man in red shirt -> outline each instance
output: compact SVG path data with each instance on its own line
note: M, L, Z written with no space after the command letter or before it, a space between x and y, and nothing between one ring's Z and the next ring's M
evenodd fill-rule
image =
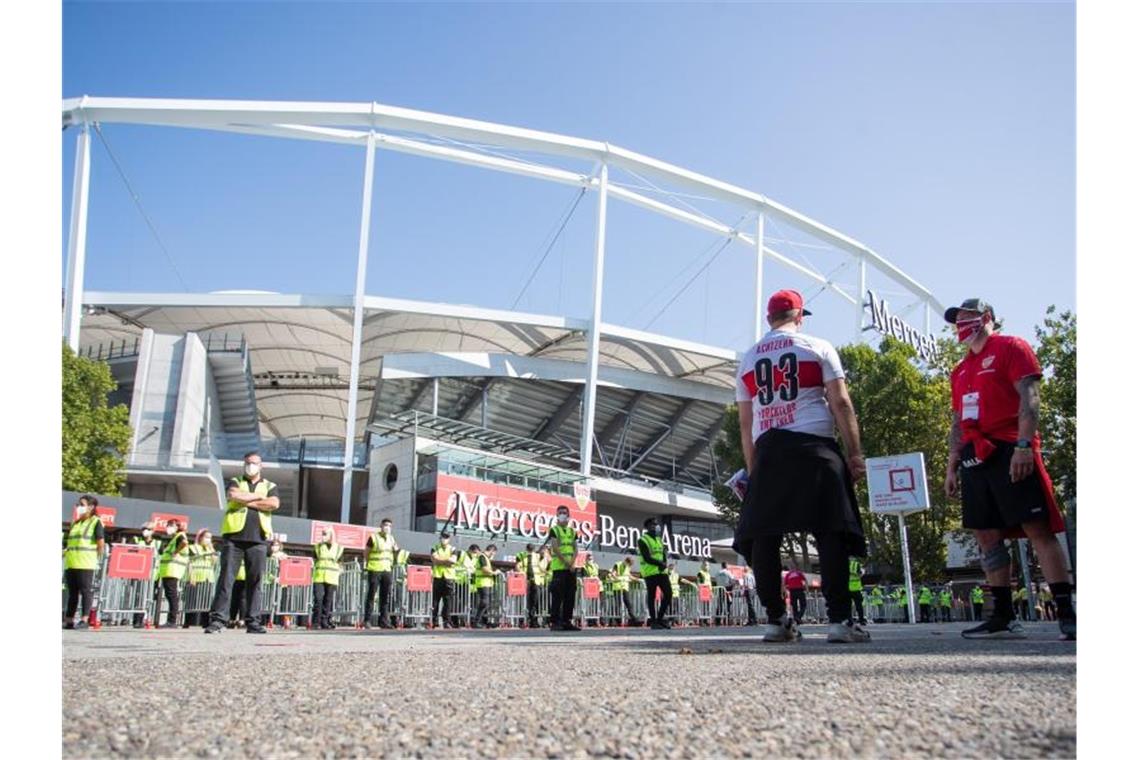
M796 568L785 571L784 580L785 587L790 595L793 617L797 625L801 625L806 607L806 576Z
M1055 534L1064 530L1064 523L1054 499L1051 481L1042 461L1038 429L1041 369L1029 344L1020 338L995 334L993 307L980 299L967 299L961 306L948 309L944 319L956 325L959 341L967 343L970 350L950 375L953 412L945 487L948 498L961 493L963 526L973 529L982 554L982 566L995 599L992 616L979 625L962 632L965 638L1025 638L1025 632L1015 619L1010 586L1010 559L1004 539L1024 537L1031 539L1049 585L1057 589L1058 617L1063 640L1076 640L1076 619L1072 604L1072 589L1063 551Z

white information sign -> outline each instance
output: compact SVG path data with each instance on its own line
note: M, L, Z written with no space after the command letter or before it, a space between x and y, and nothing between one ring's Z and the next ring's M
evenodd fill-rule
M923 452L917 452L899 455L866 459L870 509L872 513L885 514L907 514L924 510L930 507Z

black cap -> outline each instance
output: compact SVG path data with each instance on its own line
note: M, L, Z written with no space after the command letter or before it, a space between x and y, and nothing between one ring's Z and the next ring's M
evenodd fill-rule
M440 538L450 538L451 534L447 530L443 530L440 535Z
M962 310L984 313L988 312L992 318L994 315L994 310L992 305L980 298L970 298L963 301L959 307L952 307L946 310L944 317L945 321L952 324L956 322L957 318L958 312Z

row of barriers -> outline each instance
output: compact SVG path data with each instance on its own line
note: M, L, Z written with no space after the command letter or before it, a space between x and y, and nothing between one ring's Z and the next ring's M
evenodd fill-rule
M96 624L120 625L130 623L186 625L191 615L203 622L214 601L219 569L218 556L192 558L191 566L179 585L180 611L173 619L155 580L157 557L153 548L139 545L114 544L95 573ZM455 583L449 622L434 618L432 573L429 566L411 565L395 567L387 609L381 611L375 603L371 620L364 620L368 591L367 575L357 559L343 563L330 617L337 626L358 627L386 622L400 628L434 628L445 622L463 628L476 624L477 594L471 583ZM262 610L267 626L309 626L313 615L312 557L269 558L262 581ZM744 625L765 617L754 595L750 601L743 590L684 583L665 616L673 625ZM597 578L579 578L574 610L575 621L584 626L627 626L644 624L648 609L645 585L641 579L630 579L628 595L613 589ZM523 628L532 622L543 627L549 623L550 595L546 586L539 587L533 610L528 608L526 577L519 572L498 572L483 622L493 627ZM907 609L891 600L874 606L868 596L863 603L868 620L884 623L907 622ZM804 623L827 622L825 599L818 592L807 594ZM973 621L973 607L958 600L948 611L951 622ZM931 607L931 623L945 620L944 608Z

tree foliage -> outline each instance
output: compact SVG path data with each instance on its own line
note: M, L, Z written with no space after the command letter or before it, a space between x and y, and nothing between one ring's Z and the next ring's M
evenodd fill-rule
M1076 316L1068 311L1056 315L1055 305L1046 310L1044 325L1035 328L1038 345L1036 353L1044 373L1041 391L1042 398L1040 428L1047 466L1052 477L1057 495L1063 502L1075 498L1077 485L1076 456Z
M124 460L131 438L128 409L124 404L108 407L108 395L117 387L107 364L79 357L65 343L62 356L62 489L107 494L118 494L125 480Z

